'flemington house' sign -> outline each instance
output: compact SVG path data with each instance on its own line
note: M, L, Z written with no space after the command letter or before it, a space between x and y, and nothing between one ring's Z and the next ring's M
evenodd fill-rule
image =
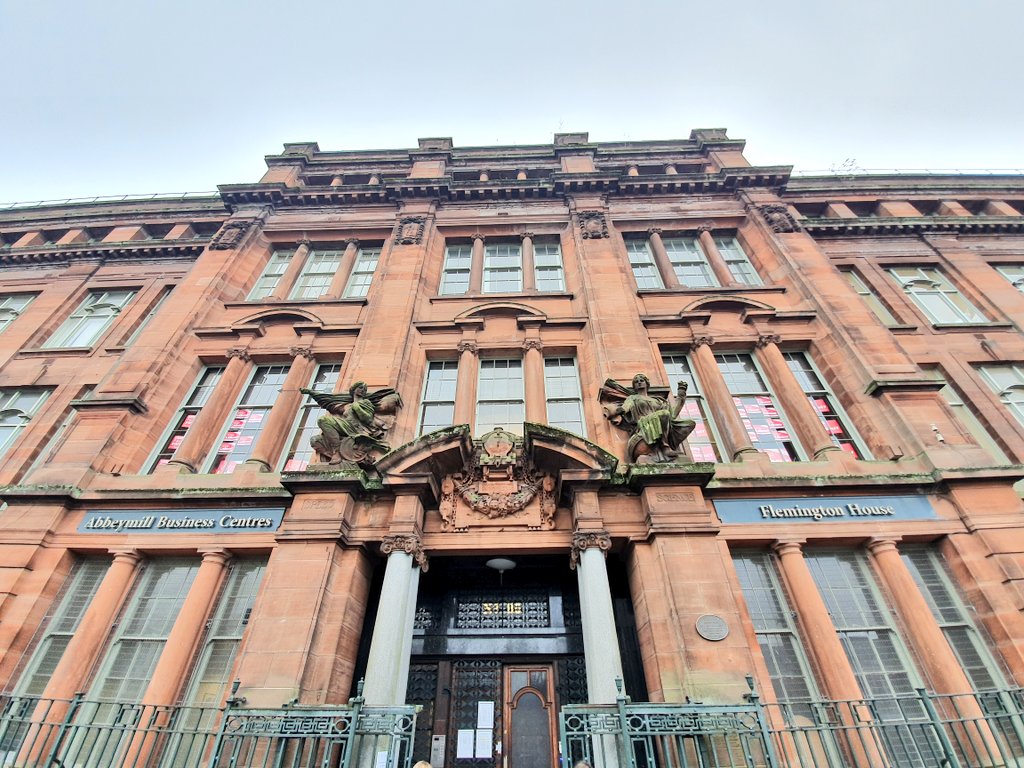
M924 520L938 518L934 509L925 497L913 495L900 496L839 496L815 498L801 497L790 497L763 499L714 500L713 504L722 523L779 523L866 522Z
M96 534L124 533L177 534L185 532L211 534L249 533L276 531L280 526L284 513L284 508L247 508L232 510L197 509L116 511L96 510L87 512L77 529L79 533Z

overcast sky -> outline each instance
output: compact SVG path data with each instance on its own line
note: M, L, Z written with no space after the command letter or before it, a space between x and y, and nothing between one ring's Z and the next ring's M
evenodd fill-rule
M456 145L549 143L555 132L588 131L594 141L685 138L694 127L727 127L730 137L746 139L748 159L759 164L793 164L799 170L829 169L851 158L859 168L1024 169L1024 66L1024 0L857 0L853 2L758 0L649 2L542 0L448 2L209 0L0 0L0 61L4 73L0 114L0 202L103 195L214 190L219 183L256 182L264 170L263 155L279 152L284 142L317 141L323 150L412 147L420 136L453 136Z

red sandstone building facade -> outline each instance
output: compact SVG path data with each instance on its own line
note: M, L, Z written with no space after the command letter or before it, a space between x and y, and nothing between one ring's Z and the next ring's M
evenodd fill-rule
M11 696L167 705L221 704L230 693L247 707L344 704L363 678L367 705L420 704L414 755L448 767L556 764L559 709L573 704L614 702L621 689L636 702L742 702L750 676L763 699L799 718L803 701L900 701L921 688L942 696L1011 689L1024 682L1024 510L1014 485L1024 473L1024 179L1017 177L791 177L789 167L752 167L724 130L695 130L687 140L593 144L585 134L559 134L549 146L457 148L447 139L422 139L415 150L325 152L315 144L288 144L258 183L223 185L219 196L11 207L0 211L0 485L0 678ZM321 411L299 388L345 393L356 382L398 391L404 405L386 420L389 452L364 467L318 465L309 443ZM689 383L684 413L698 425L673 463L630 463L625 436L604 416L600 396L606 378L626 385L641 371L659 393ZM912 738L880 757L839 748L830 764L933 764Z

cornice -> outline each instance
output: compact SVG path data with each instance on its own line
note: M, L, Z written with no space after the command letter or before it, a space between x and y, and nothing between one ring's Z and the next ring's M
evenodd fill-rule
M930 217L890 218L873 217L800 219L799 223L808 233L833 236L852 236L898 234L956 233L963 234L1014 233L1024 231L1024 217L987 216L967 217Z
M190 240L185 242L169 241L135 241L116 243L98 243L57 245L53 244L39 247L21 248L0 248L0 264L15 265L50 263L90 258L110 259L115 258L141 258L158 259L181 258L196 259L208 245L209 237L202 240Z

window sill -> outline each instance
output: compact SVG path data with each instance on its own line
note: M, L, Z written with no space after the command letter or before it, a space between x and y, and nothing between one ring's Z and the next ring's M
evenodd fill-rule
M773 293L784 294L787 289L782 286L725 286L690 288L637 289L637 294L641 296L675 295L735 294L740 293Z
M287 307L314 304L319 306L330 305L364 305L368 303L367 297L349 297L347 298L323 299L265 299L237 302L225 302L225 308L229 309L236 308L249 308L262 305L269 306L280 306Z
M42 357L50 355L69 356L88 356L94 352L95 347L55 347L53 348L26 348L18 351L18 356L29 357Z
M963 331L968 332L980 330L1008 330L1013 328L1013 324L1002 322L985 322L981 323L938 323L932 324L932 328L939 331Z
M526 298L535 299L545 299L549 298L562 299L573 299L575 294L568 292L515 292L513 293L474 293L439 295L430 298L430 302L469 301L477 302L495 300L522 299Z

